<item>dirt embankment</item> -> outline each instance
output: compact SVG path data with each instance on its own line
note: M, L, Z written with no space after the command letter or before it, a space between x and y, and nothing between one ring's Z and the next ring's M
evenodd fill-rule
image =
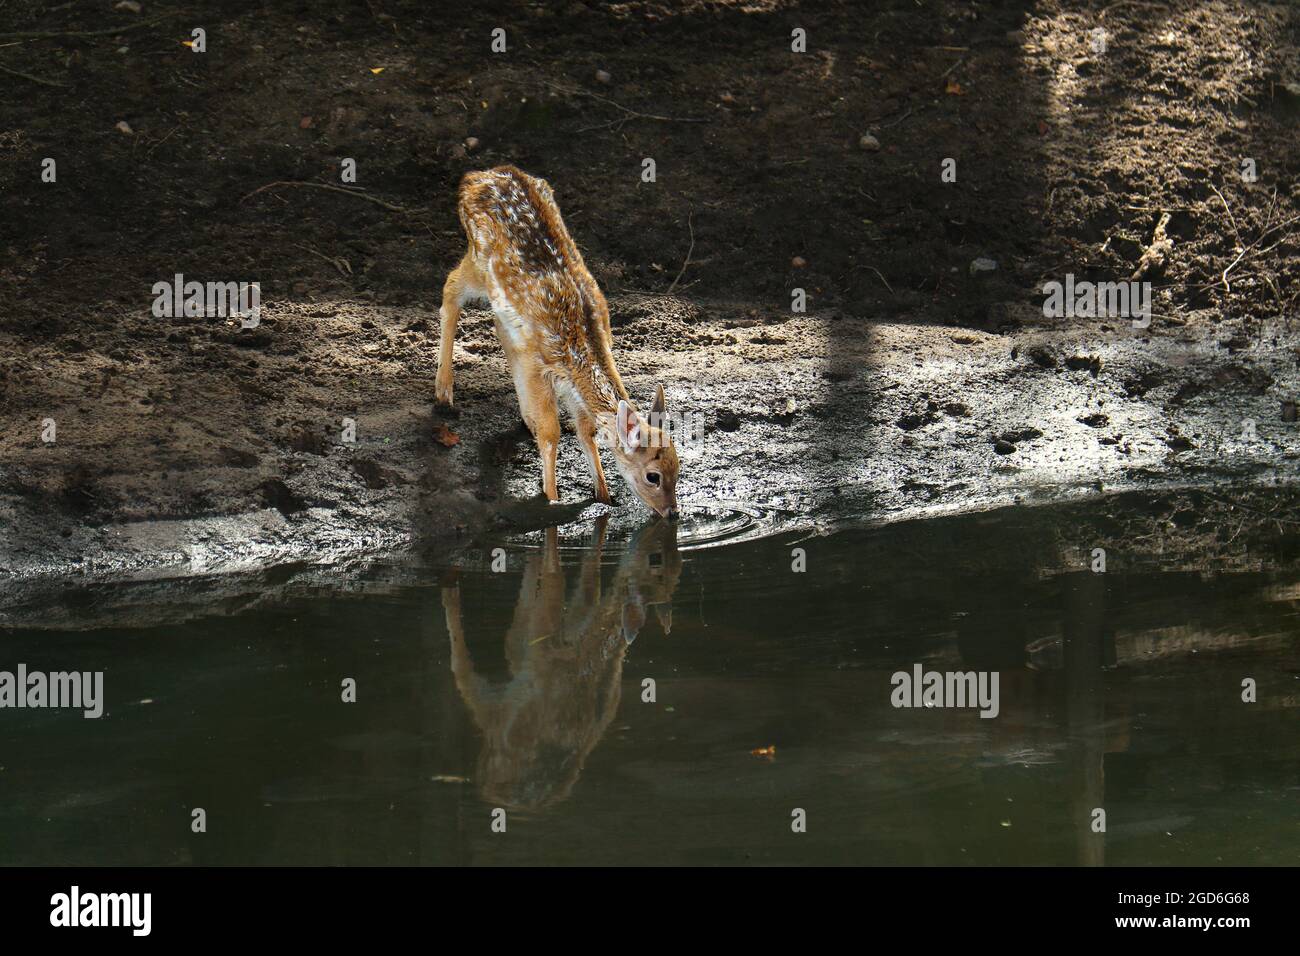
M1284 4L1174 2L1166 5L1000 4L727 4L427 4L319 3L310 18L249 3L145 4L142 14L69 5L11 11L0 57L13 91L0 133L0 570L12 574L209 572L463 538L493 524L528 525L558 513L535 505L536 464L487 315L469 312L457 345L459 418L432 412L439 287L461 248L453 191L463 171L510 161L547 178L612 307L617 359L638 396L662 381L675 408L702 416L707 434L684 450L683 500L739 500L783 515L788 525L870 520L1134 486L1295 481L1300 380L1300 153L1299 10ZM1136 273L1153 284L1152 323L1042 316L1045 281L1127 279ZM155 317L153 285L178 273L202 281L260 281L263 313L255 330L221 317ZM561 454L562 515L582 511L590 490L574 444ZM358 195L282 182L336 185L343 160L356 160ZM196 25L206 29L205 53L181 46ZM792 29L807 30L807 52L790 51ZM506 29L507 51L490 52L493 28ZM791 311L792 289L806 290L807 312ZM41 182L44 158L56 160L57 180ZM943 182L944 159L955 159L956 182Z

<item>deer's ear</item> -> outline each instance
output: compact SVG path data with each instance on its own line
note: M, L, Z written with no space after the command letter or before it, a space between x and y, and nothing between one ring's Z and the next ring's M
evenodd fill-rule
M619 440L626 451L630 452L640 445L642 432L642 421L637 412L624 400L620 400L618 405L617 418L617 431Z
M651 409L653 413L660 415L664 414L666 410L666 400L663 387L660 384L657 388L655 397Z

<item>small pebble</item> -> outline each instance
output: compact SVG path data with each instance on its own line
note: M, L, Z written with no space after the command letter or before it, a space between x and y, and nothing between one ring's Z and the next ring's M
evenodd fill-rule
M465 148L469 151L475 151L480 145L480 139L471 136L466 138L464 142Z
M611 74L603 69L598 69L595 74L596 81L605 85L609 85L612 80Z
M869 133L863 133L859 140L859 147L868 151L878 151L881 147L880 141L873 135Z
M791 261L791 266L794 268L803 268L807 266L807 262L802 256L794 256Z
M981 257L973 260L970 264L970 275L977 275L994 271L998 269L998 264L995 260L985 257Z

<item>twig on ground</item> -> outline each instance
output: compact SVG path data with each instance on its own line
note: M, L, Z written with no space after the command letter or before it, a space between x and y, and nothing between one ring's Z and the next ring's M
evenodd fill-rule
M880 271L872 266L865 266L877 275L890 293L894 295L894 291Z
M1248 250L1244 248L1238 255L1223 271L1221 275L1221 281L1226 293L1231 293L1231 287L1228 281L1228 274L1245 256Z
M1213 184L1209 184L1209 188L1213 191L1223 205L1227 214L1235 236L1240 240L1240 235L1237 225L1225 198L1222 194Z
M73 37L86 37L109 36L136 30L156 24L169 17L170 13L152 19L124 26L88 31L17 32L0 34L0 39L14 39L22 41L28 40Z
M327 190L353 196L374 203L392 211L406 214L412 211L407 208L386 202L359 190L348 189L329 184L301 181L275 181L259 188L249 193L240 199L240 203L264 191L277 187L308 187Z
M880 125L879 129L887 129L900 124L901 123L912 114L913 110L910 108L895 120L889 123Z
M349 277L353 275L350 264L346 259L341 257L335 258L322 253L315 249L302 244L295 244L296 247L315 255L335 267L342 276Z
M176 126L164 136L150 147L146 154L146 159L150 158L155 150L160 146L176 132L182 127Z
M68 88L68 84L50 80L15 70L0 65L0 71L9 74L20 77L41 85L56 88Z
M611 99L589 91L547 83L546 85L552 89L568 95L588 97L614 107L624 113L627 118L645 119L664 122L701 123L709 122L707 118L685 117L679 117L643 112L626 107ZM586 130L601 128L614 125L618 120L599 126L587 127Z
M1290 233L1285 234L1282 239L1272 245L1261 250L1256 249L1264 239L1281 229L1284 229L1300 221L1300 216L1295 216L1265 228L1255 240L1241 249L1236 258L1224 269L1220 280L1226 292L1231 292L1228 275L1249 253L1264 255L1289 238ZM1271 219L1274 206L1271 205L1269 215ZM1280 299L1275 288L1274 295Z
M688 214L688 229L690 233L690 244L684 261L679 272L665 294L671 294L673 293L685 270L691 262L691 256L693 252L695 241L693 230L693 211Z

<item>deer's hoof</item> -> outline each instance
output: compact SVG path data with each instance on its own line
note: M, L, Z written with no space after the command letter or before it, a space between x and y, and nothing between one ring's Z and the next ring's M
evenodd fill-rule
M452 382L435 381L435 400L436 404L442 407L449 408L453 407L453 395L454 387Z

